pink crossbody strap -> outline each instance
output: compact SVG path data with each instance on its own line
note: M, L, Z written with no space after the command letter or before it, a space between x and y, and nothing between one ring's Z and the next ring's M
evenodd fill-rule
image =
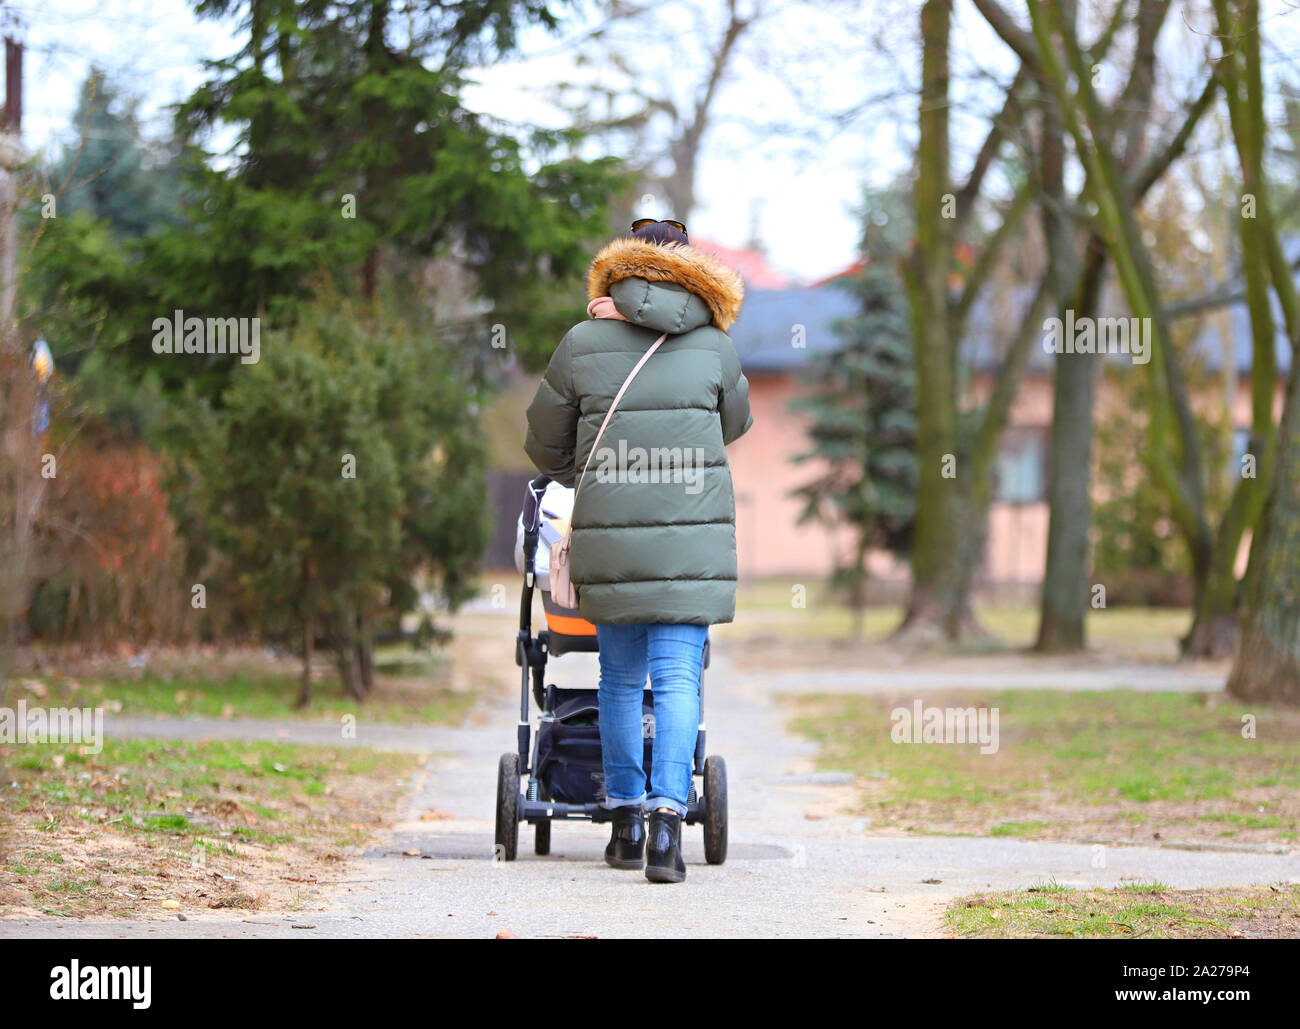
M590 451L581 476L575 487L575 501L577 492L586 476L591 461L598 447L604 432L617 406L630 384L647 361L668 336L665 332L649 347L633 368L616 394L607 412Z

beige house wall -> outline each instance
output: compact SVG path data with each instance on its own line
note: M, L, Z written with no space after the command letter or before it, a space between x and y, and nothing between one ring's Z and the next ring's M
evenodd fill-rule
M852 535L815 524L798 525L801 504L790 492L816 475L815 462L794 463L795 456L807 450L806 418L788 407L802 388L790 374L749 374L753 429L728 450L737 500L737 534L740 571L743 577L808 575L825 576L834 569L836 552L848 554ZM1046 503L1027 504L996 504L991 512L986 577L996 582L1035 583L1041 580L1045 559L1047 523ZM1012 410L1012 425L1045 425L1050 422L1051 396L1050 383L1026 382ZM900 582L908 576L907 566L884 553L876 553L869 562L873 578Z

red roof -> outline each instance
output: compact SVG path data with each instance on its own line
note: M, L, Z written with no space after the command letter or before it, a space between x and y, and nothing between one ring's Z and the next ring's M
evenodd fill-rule
M959 242L954 245L953 253L956 263L952 276L956 281L955 288L959 288L965 276L975 263L975 254L973 248L965 242ZM857 275L865 270L870 260L864 257L856 260L841 270L811 284L814 287L826 285L836 280Z
M814 288L826 285L839 279L854 276L860 274L867 266L868 261L864 258L860 258L841 270L811 284Z
M736 249L723 246L713 241L694 236L691 240L691 245L715 257L739 273L747 286L758 289L784 289L796 284L790 277L771 265L764 254L756 250Z

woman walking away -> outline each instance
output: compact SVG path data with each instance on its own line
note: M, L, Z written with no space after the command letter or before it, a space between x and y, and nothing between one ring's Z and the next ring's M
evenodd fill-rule
M724 448L751 427L747 384L727 332L739 312L744 291L738 274L690 245L684 224L643 219L597 254L588 275L589 320L574 326L559 343L528 412L527 453L541 472L577 490L572 520L570 571L582 616L596 624L600 659L599 710L607 807L613 809L613 830L605 861L615 868L642 868L652 882L682 882L687 874L680 850L681 821L687 810L698 724L701 663L709 625L733 620L737 571L734 493ZM653 691L655 722L649 790L643 765L642 693L648 673Z

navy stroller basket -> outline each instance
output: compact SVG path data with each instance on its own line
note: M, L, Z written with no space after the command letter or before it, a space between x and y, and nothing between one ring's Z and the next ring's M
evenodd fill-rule
M567 512L554 518L542 499L552 481L541 475L528 485L520 523L524 579L514 659L521 669L520 719L517 728L517 749L499 757L495 846L495 858L512 862L517 856L519 823L526 822L535 826L534 853L549 855L553 820L609 821L613 814L603 806L604 792L597 689L561 689L544 681L548 658L572 652L597 652L596 628L576 611L556 606L549 590L548 568L538 569L539 539L546 548L566 528ZM706 733L703 716L703 676L701 672L700 722L696 742L693 775L704 780L700 791L692 781L684 823L704 825L705 858L711 865L725 862L727 847L727 789L725 761L716 755L705 756ZM648 780L653 746L653 696L648 689L643 693L644 762ZM548 628L532 634L533 590L540 590ZM539 727L534 735L530 719L530 700L540 708ZM708 668L710 646L706 640L702 667Z
M545 793L555 801L583 805L603 799L603 771L597 695L596 690L556 690L558 698L551 716L543 719L537 734L536 777ZM653 726L653 704L648 694L643 702L643 725ZM645 733L644 765L649 770L653 740L651 733Z

